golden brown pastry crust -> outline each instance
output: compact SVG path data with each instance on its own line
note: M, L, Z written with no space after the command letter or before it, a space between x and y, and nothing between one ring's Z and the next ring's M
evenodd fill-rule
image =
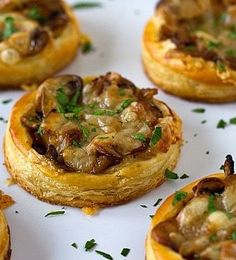
M14 64L6 64L0 58L0 71L1 75L0 82L0 89L11 88L16 88L23 87L26 85L32 85L40 83L47 78L70 63L76 55L79 45L81 36L78 25L77 19L70 8L66 3L62 1L63 8L64 8L69 19L67 23L60 33L60 36L54 37L49 29L49 39L45 47L39 52L34 55L20 57L22 58Z
M230 102L236 100L236 88L235 84L236 80L236 75L235 70L227 66L227 72L223 73L220 73L215 64L215 62L207 60L201 57L194 57L185 52L176 49L176 45L169 39L163 40L160 39L160 32L163 25L168 25L168 21L166 21L164 8L167 2L173 2L168 0L163 0L157 7L157 9L154 15L147 24L144 30L142 42L142 58L145 71L152 81L159 86L165 91L171 94L191 100L208 102L213 103Z
M11 253L10 244L10 235L8 226L6 221L5 216L4 216L2 211L0 211L0 259L3 260L9 260L10 258Z
M34 106L34 101L36 94L36 90L23 96L15 105L12 111L5 137L4 144L5 163L8 170L17 183L38 198L51 203L67 205L78 207L103 207L123 203L141 195L161 184L164 180L164 172L167 168L171 169L175 167L179 155L181 143L181 122L177 115L166 106L163 102L156 100L157 105L164 112L164 117L169 118L173 125L174 132L172 138L176 140L168 147L166 152L160 151L149 159L142 159L127 163L122 162L117 165L108 168L101 174L94 174L70 172L66 173L43 155L38 154L31 146L32 140L27 130L21 123L21 117Z
M168 197L165 201L159 208L156 212L152 220L151 226L149 230L146 242L146 259L149 260L184 260L184 259L181 255L170 248L161 244L156 242L152 237L151 234L152 230L155 226L161 222L176 216L179 211L180 211L182 207L181 203L174 206L172 204L175 195L173 193L172 195ZM184 188L180 189L180 191L186 192L191 195L192 193L193 195L192 188L201 180L197 180L185 186ZM221 173L217 173L207 176L208 177L216 177L221 179L225 179L225 175Z

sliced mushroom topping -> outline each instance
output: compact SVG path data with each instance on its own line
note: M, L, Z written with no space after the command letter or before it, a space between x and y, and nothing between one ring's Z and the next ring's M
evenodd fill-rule
M57 163L64 163L64 165L79 172L84 172L93 174L97 173L101 173L109 167L120 163L125 159L136 158L136 156L146 152L150 155L158 141L151 148L149 144L156 126L163 116L161 109L153 102L153 96L157 92L150 89L142 90L137 89L131 82L123 78L119 74L113 73L109 73L83 86L82 78L71 75L59 77L47 80L39 87L35 102L35 111L30 111L22 118L22 122L26 127L40 135L39 144L43 144L44 149L43 151L46 156ZM177 141L170 138L168 145ZM35 114L40 114L41 118L36 120ZM33 118L33 123L29 120ZM85 160L89 157L88 161Z
M36 101L36 105L38 110L43 112L43 116L46 117L51 111L55 110L58 106L58 102L65 105L70 105L70 100L74 106L80 103L81 99L81 94L83 86L83 82L81 78L77 76L73 75L69 75L67 76L62 76L51 79L46 80L40 87L37 93ZM77 99L73 99L74 96Z
M211 177L209 178L205 178L199 182L196 186L193 187L194 195L197 196L201 195L202 194L206 194L219 193L219 194L223 192L225 188L225 185L223 181L218 178Z

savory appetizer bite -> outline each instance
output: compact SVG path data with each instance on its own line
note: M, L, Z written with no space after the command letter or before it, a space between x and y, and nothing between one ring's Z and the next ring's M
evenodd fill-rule
M2 209L4 209L12 205L14 202L11 197L2 193L2 191L0 191L0 259L3 260L9 260L11 255L11 251L10 244L11 246L10 239L10 233L8 225L5 217L2 211Z
M151 80L167 92L180 97L196 101L215 102L228 102L236 100L236 13L236 2L228 0L208 0L204 1L196 0L162 0L157 4L154 16L147 24L144 31L142 46L142 52L144 67Z
M17 88L25 84L30 85L40 83L44 80L69 63L75 56L79 45L80 35L76 18L69 7L61 0L1 0L0 6L0 88Z
M48 202L79 207L103 207L126 202L160 185L164 180L164 173L167 168L172 169L175 165L178 158L181 144L181 122L177 115L164 103L152 97L157 93L157 89L139 89L130 81L115 73L107 73L106 75L97 77L90 77L83 80L79 77L74 75L61 76L46 80L38 89L22 97L15 105L11 114L5 138L4 152L6 166L14 179L25 189L40 199Z
M227 155L224 165L224 174L220 173L214 174L192 183L177 191L172 195L160 206L152 220L151 228L148 235L146 247L146 260L169 260L192 259L225 260L236 259L236 176L234 173L234 163L231 156Z

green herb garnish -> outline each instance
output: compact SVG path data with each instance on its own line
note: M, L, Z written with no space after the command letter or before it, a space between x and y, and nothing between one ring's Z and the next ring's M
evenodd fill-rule
M41 23L45 22L46 18L46 17L42 15L41 11L38 7L34 6L35 7L30 8L27 13L27 16L31 19L37 21Z
M135 140L137 140L141 142L145 142L146 140L146 136L145 138L144 134L140 133L137 133L132 136Z
M130 254L130 249L128 248L123 248L120 254L125 257L128 256L129 252Z
M222 119L218 121L220 122L217 123L217 128L219 128L223 129L227 126L227 122L226 122Z
M102 7L102 4L98 2L80 2L73 4L71 7L74 9L85 9L89 8Z
M179 179L179 178L178 174L168 169L166 169L165 172L164 176L165 174L165 178L174 180Z
M15 27L14 18L9 16L10 17L6 17L4 20L4 28L3 33L2 35L3 39L7 39L8 38L18 30Z
M44 130L40 125L38 129L38 130L35 132L41 136L44 134Z
M158 206L163 199L161 198L160 198L153 204L153 208L154 207Z
M76 244L75 242L71 244L71 246L77 249L78 249L78 247L77 242Z
M5 99L7 100L3 100L2 103L3 104L7 104L13 101L11 100L13 99Z
M149 208L147 206L142 204L143 205L139 205L143 208Z
M224 170L224 165L221 165L220 168L220 170Z
M95 50L95 49L90 41L88 41L84 43L81 47L81 52L84 54L90 53L91 52Z
M228 37L233 40L236 40L236 30L235 26L232 26L229 32Z
M232 118L229 120L230 125L231 124L236 124L236 117Z
M95 239L92 239L86 242L84 247L85 249L85 251L89 251L93 249L97 244L95 241Z
M162 128L160 127L155 127L155 129L152 134L150 142L150 145L151 147L157 144L157 142L161 139L162 135Z
M8 123L8 120L7 120L2 117L0 117L0 121L2 121L4 123Z
M176 191L174 197L174 198L172 202L173 207L174 206L179 202L183 200L187 197L188 193L183 191Z
M65 212L64 210L59 210L57 211L52 211L46 214L45 217L52 216L62 215L66 213Z
M220 47L221 43L219 42L208 41L207 45L207 49L210 50L216 49L216 48Z
M126 108L132 103L136 100L133 99L127 99L123 101L120 106L117 110L117 113L120 113L121 112Z
M123 89L119 88L118 91L119 96L125 96L126 92L125 89Z
M236 231L233 231L232 236L232 240L236 240Z
M211 194L208 198L208 212L211 213L215 212L216 211L215 202L214 204L215 199L215 195Z
M110 254L97 250L95 250L96 253L102 256L107 259L112 260L113 260L113 258Z
M217 237L216 234L213 234L209 236L209 241L212 242L216 242L217 241Z
M189 178L189 175L185 174L183 174L180 178L180 179L184 179Z
M197 109L193 109L192 112L197 113L205 113L205 109L203 108L195 108Z
M226 72L226 67L224 63L219 60L217 61L216 62L216 67L220 74L221 73Z
M153 215L149 215L150 218L153 218L155 216Z
M229 49L225 51L225 55L228 57L231 57L235 58L236 56L236 50L234 49Z
M72 145L77 146L75 147L81 148L81 144L76 140L74 140L76 139L72 140Z
M97 109L91 114L98 116L104 116L102 115L107 116L113 116L118 113L116 112L118 111L106 109Z
M207 121L208 120L203 120L202 119L201 124L205 124Z

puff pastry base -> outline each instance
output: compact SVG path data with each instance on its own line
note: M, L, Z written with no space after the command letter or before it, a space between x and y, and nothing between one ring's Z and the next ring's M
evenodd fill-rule
M236 76L235 71L230 70L230 75L227 75L227 78L222 78L217 71L213 63L197 57L192 57L189 55L179 51L175 58L167 58L166 54L168 50L173 49L174 45L171 41L158 41L158 32L160 29L161 24L153 18L147 24L144 30L142 42L142 57L144 69L149 78L159 87L170 94L194 101L200 101L212 103L218 103L231 102L236 100L236 88L235 83Z
M79 29L77 19L70 8L65 2L63 5L69 18L69 21L66 26L61 33L59 37L55 38L51 36L50 37L48 42L44 49L40 52L38 54L27 57L22 57L20 61L13 65L7 65L0 60L0 71L1 75L0 82L0 89L19 88L19 87L30 86L41 83L41 82L61 69L70 63L76 55L78 48L80 44L81 35Z
M166 169L174 169L178 158L182 141L179 137L176 142L171 144L167 152L159 152L154 156L148 159L137 160L129 164L121 163L109 168L102 174L91 174L71 172L67 173L64 172L44 156L37 153L31 146L31 138L26 128L22 126L21 119L22 115L34 105L33 101L36 95L36 91L25 95L16 103L11 114L6 133L4 143L5 164L13 179L25 189L41 200L56 204L68 205L81 208L86 207L104 207L123 203L139 196L161 184L164 180L164 173ZM170 111L170 115L176 123L176 131L181 138L181 121L177 115L166 106L163 102L158 101L165 111Z
M147 237L146 244L146 260L184 260L184 258L178 253L174 251L170 248L161 244L156 242L152 237L151 234L152 230L155 226L161 222L176 216L182 207L182 205L181 204L173 206L172 203L174 198L174 194L170 195L172 196L169 196L156 212L152 220L150 229L149 230ZM192 189L199 181L198 179L197 181L190 183L180 190L181 191L189 193L192 193ZM225 175L221 173L217 173L207 176L208 177L216 177L221 179L225 179Z

